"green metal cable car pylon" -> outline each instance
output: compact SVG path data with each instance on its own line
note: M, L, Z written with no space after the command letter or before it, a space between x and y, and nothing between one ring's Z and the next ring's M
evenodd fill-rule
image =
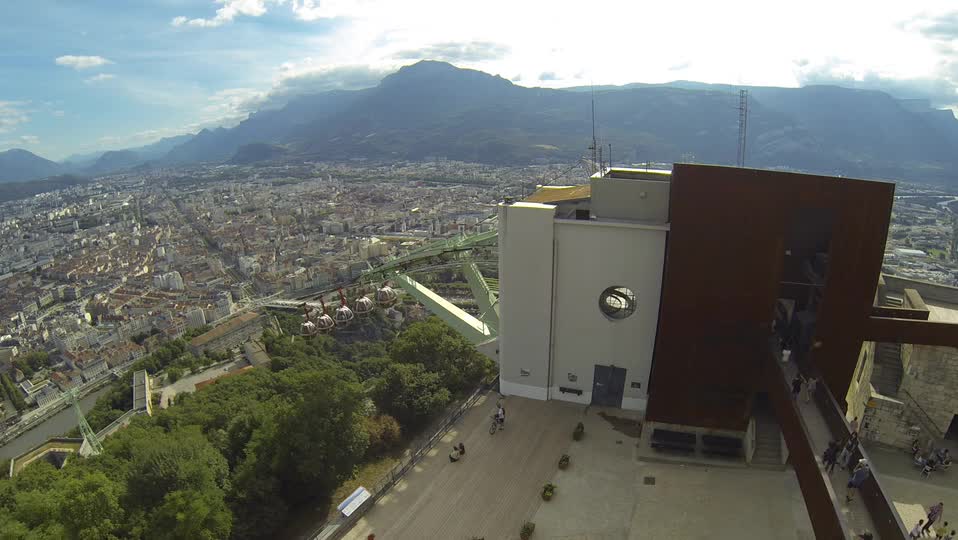
M78 403L75 389L70 389L66 394L67 401L74 407L81 435L89 447L92 455L99 455L103 450L102 444L88 423Z

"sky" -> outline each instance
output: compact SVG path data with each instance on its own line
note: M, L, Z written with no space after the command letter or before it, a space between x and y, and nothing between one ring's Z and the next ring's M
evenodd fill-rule
M928 99L935 107L958 109L958 10L953 0L804 0L800 2L681 0L657 2L591 0L587 2L520 0L6 0L0 4L0 151L20 147L56 161L75 154L140 146L164 137L220 125L231 126L259 107L279 107L291 96L337 88L350 89L374 86L384 75L421 59L441 60L503 76L520 85L552 87L685 80L742 85L801 86L811 84L833 84L883 90L898 97Z

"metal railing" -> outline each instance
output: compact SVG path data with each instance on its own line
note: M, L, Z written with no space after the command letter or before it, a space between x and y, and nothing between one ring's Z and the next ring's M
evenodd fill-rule
M331 519L322 525L307 537L312 540L337 540L343 537L363 515L371 509L379 499L383 496L432 449L441 438L446 435L451 427L463 414L474 406L481 396L494 387L497 378L481 385L459 406L442 418L434 432L416 447L412 453L405 457L388 472L382 476L376 484L366 488L372 495L347 517L341 516Z

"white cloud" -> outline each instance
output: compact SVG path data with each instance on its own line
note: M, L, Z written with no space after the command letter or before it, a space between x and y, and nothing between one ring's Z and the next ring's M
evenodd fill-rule
M28 112L24 107L29 103L24 101L0 101L0 133L5 133L13 131L20 125L29 122L29 116Z
M39 144L40 140L38 136L32 135L21 135L18 140L23 144L28 145L32 145Z
M55 63L58 65L72 68L78 70L87 69L115 63L101 56L84 56L66 55L55 58Z
M190 18L183 16L174 17L171 21L171 25L177 27L187 26L201 28L218 27L230 22L239 16L259 17L267 13L269 5L289 5L292 12L297 19L304 21L312 21L342 17L353 17L367 14L370 10L379 0L214 0L218 4L222 4L211 18Z
M116 75L106 73L102 73L86 79L85 78L84 82L89 83L94 83L114 79Z
M267 12L267 0L217 0L217 3L223 4L223 7L217 9L214 18L196 18L192 19L182 16L176 16L170 23L174 26L209 27L217 27L231 21L239 15L255 17L261 16Z
M343 17L354 17L364 15L374 6L375 2L368 0L292 0L291 5L292 10L297 18L304 21L311 21Z
M65 111L61 110L54 110L50 113L55 117L56 117L60 118L65 116Z

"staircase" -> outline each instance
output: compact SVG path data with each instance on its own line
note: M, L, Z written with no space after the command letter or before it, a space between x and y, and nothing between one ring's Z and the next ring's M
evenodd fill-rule
M900 387L903 371L901 357L901 344L895 343L877 342L874 361L874 369L870 381L877 391L883 395L893 397L897 395ZM888 307L903 307L903 298L887 295L883 304Z
M880 342L876 346L874 370L871 377L871 383L879 393L886 396L893 397L897 395L900 387L903 371L901 357L901 344Z
M780 429L774 417L769 411L759 410L755 415L756 445L751 464L758 467L783 470L781 446L782 443Z

